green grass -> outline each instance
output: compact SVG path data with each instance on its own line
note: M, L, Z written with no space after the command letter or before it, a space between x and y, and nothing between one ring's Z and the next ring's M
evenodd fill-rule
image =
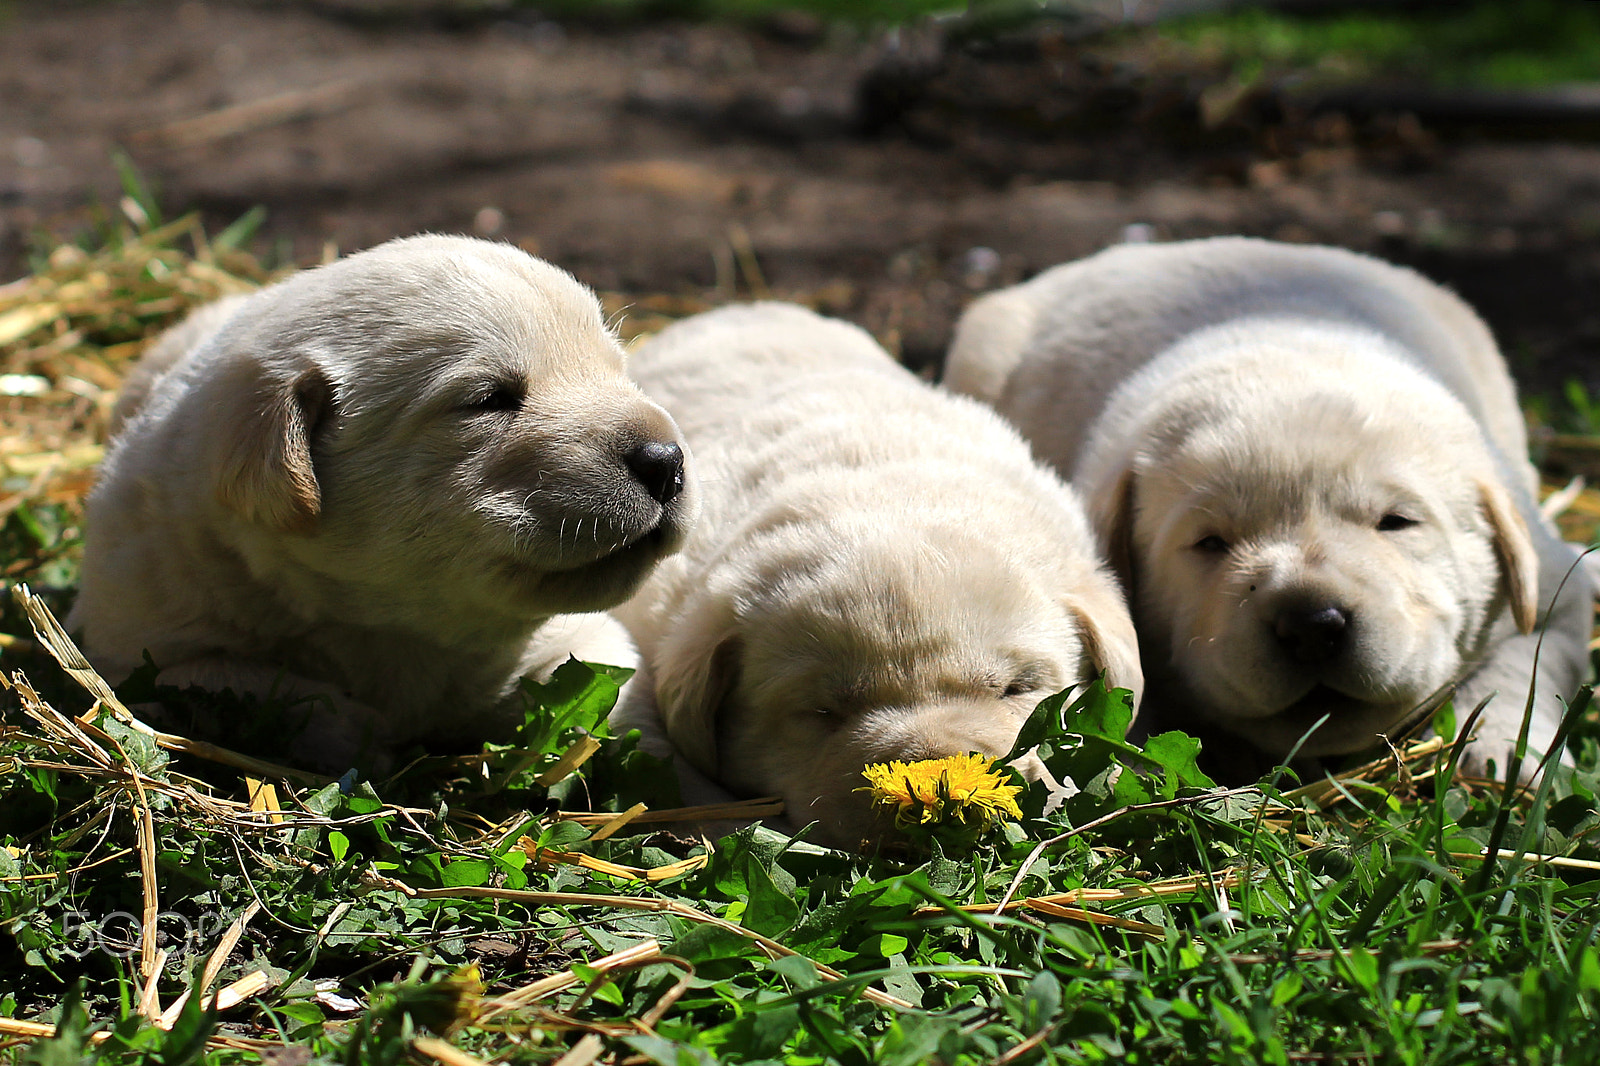
M671 805L662 767L605 728L615 678L571 664L545 689L528 686L525 732L477 764L424 763L387 782L307 786L285 794L280 824L223 806L244 796L237 774L168 754L102 712L84 738L38 705L0 744L0 924L1 1015L58 1018L62 1034L12 1058L20 1062L79 1062L87 1033L107 1027L106 1060L133 1063L247 1062L277 1043L304 1043L318 1062L398 1064L440 1038L486 1060L548 1064L593 1032L608 1060L677 1063L1288 1063L1293 1061L1591 1063L1600 1052L1600 908L1594 869L1461 859L1487 848L1600 858L1590 838L1599 823L1593 741L1583 741L1585 770L1556 774L1535 802L1508 802L1501 790L1446 786L1450 748L1410 763L1411 782L1350 783L1318 799L1279 780L1225 792L1194 769L1195 743L1177 733L1155 738L1141 751L1122 742L1127 693L1092 689L1046 701L1017 741L1083 790L1050 816L1038 785L1022 796L1023 816L969 850L861 857L754 827L712 844L645 830L605 838L560 810L623 810L640 798ZM190 986L229 921L258 907L219 981L262 970L276 987L220 1016L192 1007L165 1033L139 1017L138 919L149 904L174 958L155 987L164 1007ZM655 883L533 861L518 840L646 870L704 855L704 865ZM585 735L603 739L603 751L558 785L536 779ZM1081 889L1124 889L1123 899L1067 904L1092 922L1033 899ZM157 900L142 887L139 821L150 810ZM585 966L648 940L659 946L629 969ZM526 999L531 982L569 970L572 987ZM487 992L464 965L479 958ZM330 990L362 1006L345 1014Z
M1165 39L1222 61L1247 81L1265 70L1306 71L1331 78L1416 77L1444 86L1464 85L1512 88L1595 80L1600 74L1600 6L1586 0L1465 0L1447 8L1389 12L1371 8L1316 16L1302 16L1245 5L1229 11L1172 20L1132 35ZM865 26L901 25L932 15L968 15L966 33L1016 27L1032 18L1073 13L1072 0L765 0L526 0L526 4L554 15L608 18L671 17L690 19L756 19L782 12L803 12L823 19Z
M1158 35L1224 60L1247 81L1263 70L1301 69L1338 79L1399 77L1426 80L1437 84L1515 88L1594 80L1600 76L1600 5L1576 0L1479 0L1445 9L1410 12L1356 11L1321 17L1299 17L1248 6L1231 12L1179 20L1159 26Z

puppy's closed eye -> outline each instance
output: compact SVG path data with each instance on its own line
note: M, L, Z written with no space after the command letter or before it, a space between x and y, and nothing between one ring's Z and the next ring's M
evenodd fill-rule
M1377 524L1376 529L1381 532L1392 532L1411 528L1421 524L1418 520L1396 512L1391 512L1383 515Z
M1215 534L1209 534L1195 542L1192 546L1198 552L1210 555L1219 555L1227 553L1231 546L1224 538Z
M487 382L469 394L459 407L464 414L485 414L514 412L521 409L524 398L524 386L517 382L504 381L500 382Z
M1048 664L1036 662L1012 663L1001 669L977 680L977 688L999 695L1003 698L1014 698L1036 692L1047 686L1047 681L1053 670Z

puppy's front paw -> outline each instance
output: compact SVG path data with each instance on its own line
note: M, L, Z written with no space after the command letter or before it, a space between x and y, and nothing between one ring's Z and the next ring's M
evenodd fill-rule
M1457 773L1466 777L1503 781L1514 760L1516 736L1485 732L1480 729L1473 740L1466 746L1457 765ZM1536 785L1539 779L1538 769L1554 738L1554 732L1535 729L1531 731L1526 753L1517 769L1518 784L1527 786ZM1572 766L1572 758L1564 746L1551 763Z

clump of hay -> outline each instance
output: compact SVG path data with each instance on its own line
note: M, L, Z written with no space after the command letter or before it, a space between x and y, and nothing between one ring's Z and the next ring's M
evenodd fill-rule
M108 416L124 374L151 338L198 306L226 295L251 291L270 276L258 261L235 246L251 227L234 227L210 241L193 214L163 225L129 229L95 252L67 243L54 249L35 273L0 287L0 419L6 428L0 435L0 520L32 502L74 504L85 491L103 451Z

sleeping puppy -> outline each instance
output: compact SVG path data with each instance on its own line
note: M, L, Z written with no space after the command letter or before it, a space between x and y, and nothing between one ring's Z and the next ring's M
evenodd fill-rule
M81 593L70 619L94 665L114 679L129 673L148 649L165 683L314 699L300 753L322 767L340 769L360 752L421 739L474 740L504 733L520 720L513 695L519 677L546 674L570 655L629 666L631 642L603 610L627 598L660 559L680 545L697 507L676 425L626 378L621 350L592 294L563 271L503 244L429 235L399 240L201 310L155 344L114 412L115 437L88 506Z
M1538 513L1523 423L1503 360L1482 322L1455 296L1413 273L1348 251L1224 237L1178 244L1118 246L976 302L960 322L946 373L949 387L993 402L1088 497L1093 524L1132 600L1151 689L1135 731L1219 729L1228 739L1219 770L1242 778L1283 758L1325 714L1329 720L1300 749L1308 757L1360 752L1373 747L1435 693L1459 681L1455 702L1462 715L1494 692L1463 766L1482 773L1492 758L1502 768L1519 729L1529 685L1537 687L1530 746L1541 753L1555 737L1563 706L1586 674L1592 591L1581 569L1549 607L1575 556Z
M693 767L736 794L781 794L794 825L818 821L815 840L850 847L885 830L858 789L867 763L942 757L972 751L1003 756L1038 699L1103 671L1111 684L1139 690L1141 679L1131 621L1113 578L1098 563L1079 500L1057 477L1032 461L1025 443L991 411L921 383L859 329L791 305L764 303L722 309L675 324L634 352L629 371L677 419L695 453L705 495L704 513L681 554L663 565L619 614L638 643L648 683L637 685L618 714L624 725L646 724L657 711L673 744Z

